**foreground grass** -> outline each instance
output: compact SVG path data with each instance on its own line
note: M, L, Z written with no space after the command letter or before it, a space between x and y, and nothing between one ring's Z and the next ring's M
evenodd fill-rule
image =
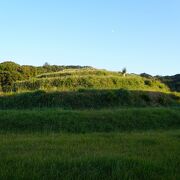
M130 179L134 180L155 179L161 180L168 179L180 179L180 112L180 108L133 108L115 109L93 110L66 110L46 108L47 109L17 110L0 110L0 179L15 179L19 180L24 179L68 179L83 179L87 180L92 179Z
M0 179L72 179L131 179L135 180L146 179L180 179L180 130L176 130L172 131L153 131L137 133L103 133L81 134L38 134L18 134L8 133L0 135Z
M13 132L17 133L30 132L63 132L78 133L101 132L116 132L131 131L140 130L163 129L175 129L180 128L180 108L128 108L126 109L116 109L94 110L71 110L49 109L20 110L0 110L0 132Z

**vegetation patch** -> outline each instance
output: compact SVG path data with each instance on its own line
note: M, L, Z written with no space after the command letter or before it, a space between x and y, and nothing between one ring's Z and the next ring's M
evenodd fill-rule
M97 133L89 134L46 134L14 134L8 133L4 134L0 134L0 179L71 179L121 179L146 180L158 179L162 180L167 179L180 179L180 169L179 165L180 161L179 151L180 147L180 141L177 139L172 139L172 134L180 132L177 130L160 132L156 131L151 132L131 133L105 133L101 134ZM149 142L159 141L155 146L145 145L137 142L141 142L145 139L149 139Z
M77 133L100 132L114 132L131 131L140 130L163 129L169 129L167 128L175 129L180 128L180 109L174 108L139 108L137 109L130 108L126 109L116 109L112 110L108 109L102 110L93 110L73 111L67 110L51 109L19 110L4 110L0 111L0 131L3 132L14 132L12 133L21 132L59 132Z
M0 96L0 109L26 109L31 108L54 107L58 107L68 109L66 108L73 109L82 109L89 108L93 109L98 108L127 107L128 106L132 107L134 106L139 107L156 106L175 106L179 107L180 101L180 96L173 94L169 94L157 92L141 91L129 91L124 89L114 90L90 90L80 89L79 91L65 92L53 92L37 91L33 92L16 94L4 95Z

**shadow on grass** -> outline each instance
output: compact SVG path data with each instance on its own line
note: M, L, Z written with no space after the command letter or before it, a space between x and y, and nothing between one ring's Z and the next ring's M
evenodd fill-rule
M57 107L65 109L82 109L89 108L93 109L98 108L121 107L144 107L149 106L153 107L164 106L180 106L180 97L173 94L169 94L160 92L140 91L133 91L121 89L117 90L82 90L77 91L63 92L50 92L40 91L23 93L11 95L5 95L0 97L0 109L21 109L42 108Z

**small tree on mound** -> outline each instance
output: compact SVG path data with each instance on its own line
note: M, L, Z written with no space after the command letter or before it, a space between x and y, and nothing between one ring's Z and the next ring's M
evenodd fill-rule
M45 62L43 66L44 67L49 67L51 65L47 62Z
M125 68L123 68L122 71L123 76L125 77L127 73L127 69Z

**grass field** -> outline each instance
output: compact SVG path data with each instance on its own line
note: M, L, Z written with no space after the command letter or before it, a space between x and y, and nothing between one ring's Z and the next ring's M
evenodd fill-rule
M115 109L93 110L70 110L48 109L20 110L0 110L0 132L22 133L25 132L47 132L54 133L58 132L75 133L106 132L116 132L131 131L140 130L163 129L175 129L180 128L180 108L126 108L122 109Z
M159 180L170 179L178 180L180 177L180 108L133 108L94 110L70 110L52 109L17 110L0 110L0 179L58 179L126 179L139 180L150 179Z
M11 134L13 133L0 134L0 179L69 179L130 179L134 180L155 179L162 180L167 179L171 180L180 179L180 130L175 130L171 131L154 131L123 133L102 133L80 134L52 134L42 134L37 133L33 134Z

